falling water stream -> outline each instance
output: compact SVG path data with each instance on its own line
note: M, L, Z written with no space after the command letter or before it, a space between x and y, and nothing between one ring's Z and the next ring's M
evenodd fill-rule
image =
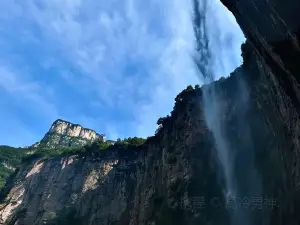
M224 195L232 195L234 196L238 193L234 184L230 154L228 146L226 139L222 133L222 129L221 112L220 106L217 94L214 86L205 86L203 89L203 94L204 114L206 123L208 127L211 131L214 136L217 151L219 160L223 168L225 177L226 186ZM195 62L201 74L201 80L206 84L212 83L214 80L214 76L212 66L212 54L209 47L209 43L206 25L207 11L207 0L199 2L196 0L194 0L194 10L195 8L194 17L194 29L197 42L196 50L198 54L195 57Z
M204 117L207 126L213 135L216 151L217 149L217 155L221 168L220 168L225 180L225 186L223 191L225 200L228 202L231 198L238 196L242 193L239 188L240 183L244 182L236 178L234 169L235 157L231 144L224 132L225 124L222 118L224 111L220 102L220 100L214 85L203 85L202 90ZM207 84L212 83L215 79L213 67L213 59L212 55L213 53L210 47L207 29L207 24L209 1L207 0L193 0L194 16L194 29L196 40L196 49L197 53L194 57L194 61L199 71L201 81ZM232 225L245 225L252 224L250 219L251 215L248 211L237 208L234 210L228 210L230 221ZM245 177L252 173L253 159L252 161L250 156L245 163ZM253 155L253 147L247 148L237 150L246 150L245 154ZM245 104L245 102L240 102L239 104ZM240 90L247 90L244 87ZM244 134L249 137L248 133ZM247 124L246 123L245 129L246 131ZM251 143L251 136L249 139ZM247 170L248 167L252 169Z

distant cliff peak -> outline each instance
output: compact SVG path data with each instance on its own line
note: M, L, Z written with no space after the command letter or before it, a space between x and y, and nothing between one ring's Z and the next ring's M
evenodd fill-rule
M33 145L33 147L38 147L40 146L52 148L59 147L79 147L93 142L97 140L105 142L107 137L103 134L98 134L93 130L86 128L82 127L81 125L72 123L61 119L56 119L58 120L54 121L49 130L41 141Z

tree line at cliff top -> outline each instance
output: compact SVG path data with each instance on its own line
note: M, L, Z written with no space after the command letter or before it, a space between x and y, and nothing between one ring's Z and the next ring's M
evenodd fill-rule
M163 127L166 127L172 123L172 118L168 115L169 116L158 118L157 123L158 127L155 133L155 135L147 138L131 137L123 139L118 138L117 141L112 144L111 142L107 142L97 141L91 144L81 147L72 148L70 147L58 147L54 148L36 147L16 148L8 146L0 146L0 188L2 188L10 174L23 163L28 162L34 159L42 158L46 159L48 158L64 156L80 154L82 155L91 153L95 153L100 152L104 150L124 150L137 149L141 146L145 144L150 143L151 138L158 136L159 132L161 132ZM196 84L195 87L190 85L180 93L176 96L174 108L170 115L175 114L178 110L184 103L184 99L188 93L195 91L196 89L200 89L200 85ZM220 80L224 80L225 78L221 76Z
M132 138L128 138L122 139L124 140L119 139L112 145L106 142L95 142L89 145L84 146L79 148L59 147L54 148L50 149L37 147L37 148L30 147L26 148L18 148L7 146L0 146L0 189L4 186L7 179L22 163L27 163L35 159L44 158L44 159L56 157L72 155L77 154L86 154L99 151L113 149L118 149L120 150L125 149L136 148L141 145L145 143L146 139L142 138L134 137Z

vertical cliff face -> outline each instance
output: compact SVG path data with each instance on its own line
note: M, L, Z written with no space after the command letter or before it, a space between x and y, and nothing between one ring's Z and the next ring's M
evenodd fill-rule
M300 100L299 78L300 70L299 62L300 58L300 22L298 18L300 7L300 2L289 0L285 1L273 0L254 0L250 1L242 0L221 0L226 7L232 12L240 26L244 32L248 43L244 47L246 61L243 66L247 69L249 79L257 77L261 80L257 89L258 106L267 127L270 127L266 131L269 136L270 146L274 146L269 151L265 150L258 154L260 158L263 177L262 181L264 193L271 192L277 199L279 206L273 212L270 217L270 223L275 224L299 224L299 217L295 211L299 204L299 126ZM267 172L268 165L275 169L273 172ZM263 90L269 98L264 98Z
M297 191L298 183L298 160L295 156L299 150L299 116L291 100L279 84L270 68L247 42L243 47L244 65L236 70L229 78L198 89L186 90L177 96L173 112L161 121L161 127L155 136L148 139L146 144L134 149L115 148L65 157L58 157L41 160L36 159L23 165L11 178L2 192L2 203L0 207L0 214L3 224L124 224L138 225L151 224L156 225L193 224L230 224L228 209L233 206L225 202L223 196L224 184L223 175L218 162L213 138L203 119L202 96L202 88L215 89L221 110L220 118L223 131L231 151L234 174L240 193L240 202L246 198L250 201L248 206L237 201L239 212L251 224L297 224L300 219L294 209L298 207L299 197Z
M300 124L298 93L299 51L299 20L294 18L298 14L300 3L291 1L260 0L255 1L237 0L221 0L233 12L247 37L247 42L242 47L244 63L229 78L198 89L186 90L178 95L173 112L161 121L161 127L155 136L148 139L146 144L134 149L116 147L106 151L92 151L77 155L34 160L23 164L11 177L1 194L0 216L2 224L127 224L133 225L216 224L227 224L231 222L228 213L234 206L229 202L225 203L223 198L224 180L216 155L214 140L203 119L202 90L214 88L220 109L220 124L229 146L236 185L240 190L236 205L243 220L251 224L291 225L300 223L300 217L296 211L300 206L299 150ZM81 132L80 128L63 124L50 129L49 134L55 134L61 138L74 136L92 140L95 134ZM65 141L55 139L54 143L65 143Z
M103 134L99 134L92 130L84 128L81 125L75 124L59 119L54 122L49 130L41 141L33 145L33 147L44 147L48 148L63 147L79 147L93 142L97 140L105 142L107 137Z
M223 202L221 189L222 179L217 176L217 164L213 154L213 146L209 140L210 135L204 124L199 102L200 92L193 92L194 97L185 99L177 105L172 117L165 121L163 126L158 132L156 136L149 139L147 143L135 149L120 149L116 148L67 157L60 157L44 160L35 160L23 165L14 175L2 193L3 200L0 208L1 224L128 224L132 225L155 224L196 224L212 221L224 224L227 220L224 207L208 207L209 200L214 197L219 205ZM218 213L219 217L215 217L213 213Z
M268 65L282 88L292 101L298 112L300 109L299 105L300 99L299 84L300 80L299 76L300 68L298 61L300 56L300 23L298 14L300 9L300 2L291 0L284 1L276 0L220 0L233 14L236 18L238 23L244 32L249 42L254 46L254 50L261 56Z

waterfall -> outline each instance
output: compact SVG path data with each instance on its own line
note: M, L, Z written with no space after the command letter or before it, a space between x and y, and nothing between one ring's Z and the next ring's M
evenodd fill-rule
M249 130L249 126L246 121L245 123L246 107L249 95L246 85L245 86L242 77L237 84L236 90L239 94L234 101L236 105L240 108L238 112L236 112L239 118L239 128L246 128L243 132L246 141L242 144L241 149L233 149L233 147L228 139L228 134L225 133L227 124L223 117L225 109L223 108L221 100L215 85L207 85L215 81L214 67L216 63L223 64L220 58L213 57L213 52L210 45L207 25L208 13L208 9L210 1L206 0L193 0L194 17L193 20L195 37L196 37L196 53L193 57L196 66L199 72L199 77L204 84L202 88L202 96L204 116L205 121L208 128L211 132L213 136L217 157L221 166L220 171L224 178L225 182L225 186L223 191L225 200L227 203L231 198L242 197L241 194L256 194L261 192L259 191L247 191L240 189L242 182L249 184L250 179L256 187L254 189L260 190L259 179L253 178L255 173L253 156L254 154L254 148ZM232 225L252 224L250 218L252 214L249 211L238 208L232 211L228 210L231 222ZM235 164L236 158L235 154L236 150L243 154L247 155L242 170L242 174L247 178L237 180L235 170ZM224 66L220 65L218 66L221 68Z
M214 137L215 142L219 160L222 166L223 167L226 185L225 190L225 196L231 195L235 196L237 192L234 181L232 170L231 160L228 143L222 132L222 126L221 115L222 111L220 107L219 100L214 86L205 85L202 87L203 93L204 117L207 126L212 133ZM206 25L207 14L207 10L208 4L206 0L198 2L198 0L194 0L194 29L197 42L196 43L196 50L198 54L194 55L194 60L200 73L200 79L206 84L211 84L214 80L214 76L212 66L212 54L210 49Z

